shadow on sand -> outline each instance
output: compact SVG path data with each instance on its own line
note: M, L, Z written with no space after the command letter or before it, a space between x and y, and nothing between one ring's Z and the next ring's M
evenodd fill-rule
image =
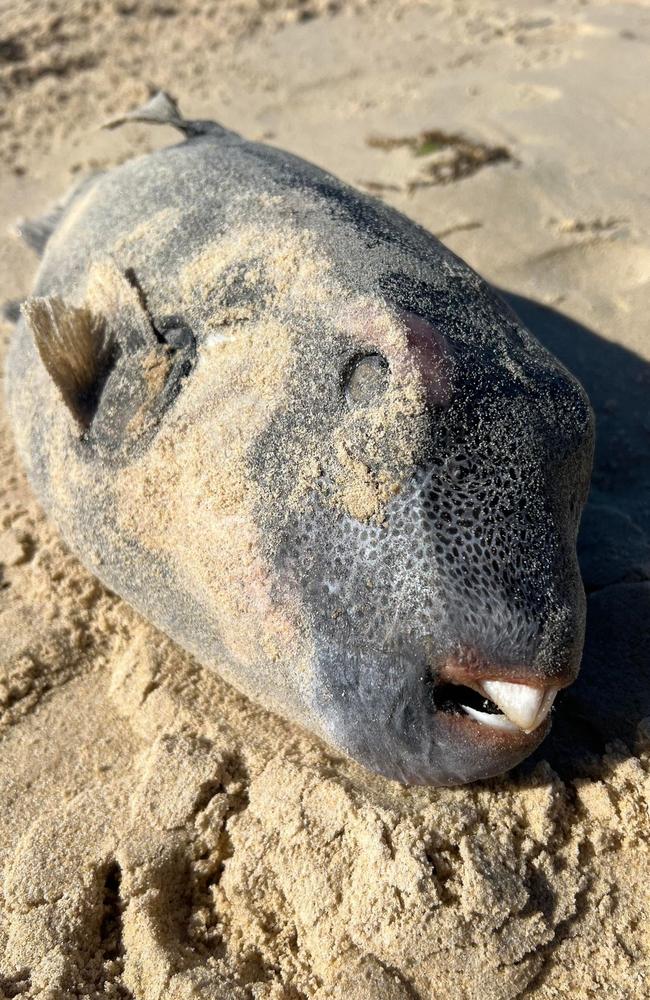
M545 758L564 779L587 771L594 756L601 756L607 744L619 739L631 750L639 737L639 723L647 718L646 739L650 738L650 364L634 353L608 340L556 311L522 297L500 292L536 337L578 377L589 394L597 417L597 442L591 494L583 517L578 546L581 567L588 595L587 633L581 674L575 684L558 699L552 734L524 769Z

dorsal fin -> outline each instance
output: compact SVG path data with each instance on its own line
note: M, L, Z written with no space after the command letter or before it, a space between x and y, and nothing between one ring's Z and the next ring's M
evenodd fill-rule
M49 239L60 221L64 211L65 206L60 203L44 214L33 219L19 219L15 224L15 231L25 244L41 257Z
M32 333L40 356L47 371L59 390L66 405L79 426L84 430L90 425L98 396L110 365L111 343L106 334L104 321L86 308L73 306L54 294L53 296L29 298L22 304L21 311Z
M112 129L129 122L136 122L167 125L177 128L189 137L204 134L227 135L233 136L237 134L212 121L202 120L189 120L184 118L174 98L165 91L158 90L150 100L143 105L133 110L108 121L102 127L108 129Z

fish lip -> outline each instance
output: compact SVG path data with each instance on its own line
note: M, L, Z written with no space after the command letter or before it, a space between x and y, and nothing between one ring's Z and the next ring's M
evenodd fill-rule
M548 715L537 728L529 733L519 730L515 732L488 727L464 714L436 713L436 726L437 742L452 751L452 758L456 758L460 751L461 758L443 774L437 774L434 782L428 772L407 769L398 774L385 775L406 785L432 785L452 787L470 784L502 776L530 756L548 735L552 721Z
M437 721L450 745L463 747L477 758L470 767L463 767L461 774L452 776L445 784L462 784L485 780L503 775L532 754L548 735L552 724L550 716L546 717L537 728L528 733L522 730L512 731L488 727L464 714L454 714L440 713ZM439 738L441 734L438 727Z
M554 699L559 690L571 684L578 671L569 669L551 675L534 672L530 666L505 665L501 666L472 654L446 659L436 670L435 685L446 684L470 688L495 705L495 694L488 689L488 682L499 682L505 687L520 684L529 689L534 688L544 695L537 718L530 718L530 729L511 705L512 711L499 700L495 707L512 723L512 728L499 728L472 717L468 710L459 713L437 712L438 717L450 717L461 721L455 723L456 727L465 726L468 736L474 735L477 740L480 732L482 742L489 745L494 744L494 734L498 733L502 739L496 741L498 746L508 742L512 747L538 744L551 727L550 715ZM459 699L459 708L464 708L463 703Z
M535 672L531 666L519 665L500 665L486 659L470 656L448 658L436 669L436 683L442 682L466 686L483 694L481 684L486 681L497 681L522 684L538 688L544 692L554 689L558 690L567 687L575 681L578 672L577 668L568 668L553 674Z
M448 726L449 734L469 740L474 740L487 750L509 750L522 753L522 758L529 753L543 740L550 730L552 723L550 714L545 717L536 728L531 731L503 729L487 726L465 714L438 713L437 724Z

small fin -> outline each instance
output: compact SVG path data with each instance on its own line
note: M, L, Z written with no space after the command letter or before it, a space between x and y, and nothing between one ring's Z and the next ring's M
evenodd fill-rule
M0 317L4 320L11 323L16 323L20 317L21 298L3 302L0 308Z
M172 96L163 91L158 91L150 100L140 107L109 120L101 126L106 129L112 129L130 121L170 125L184 130L185 122L176 102Z
M33 219L19 219L15 224L15 231L25 244L39 256L43 254L46 244L59 223L64 211L64 205L58 205L42 215Z
M44 298L32 298L25 301L21 308L22 314L33 335L41 359L48 373L58 388L66 405L80 427L85 430L91 423L99 392L105 380L110 361L111 345L106 335L103 320L99 319L87 308L73 306L56 295Z
M10 232L22 239L24 243L41 257L50 238L58 227L65 214L79 196L85 193L90 184L100 177L103 171L93 171L72 186L66 195L43 214L33 219L18 219L10 228Z
M204 134L235 135L235 133L212 121L200 120L189 120L184 118L174 98L165 91L160 90L145 104L131 111L105 122L102 127L106 129L113 129L126 123L133 122L168 125L177 128L189 137Z

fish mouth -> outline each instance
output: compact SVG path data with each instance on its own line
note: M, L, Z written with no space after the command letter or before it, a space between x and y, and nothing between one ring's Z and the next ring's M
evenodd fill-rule
M436 712L449 717L455 728L464 724L477 737L482 734L517 743L539 741L550 727L550 714L558 691L572 682L572 675L545 677L509 668L507 672L488 664L472 667L449 660L438 672L434 693Z

